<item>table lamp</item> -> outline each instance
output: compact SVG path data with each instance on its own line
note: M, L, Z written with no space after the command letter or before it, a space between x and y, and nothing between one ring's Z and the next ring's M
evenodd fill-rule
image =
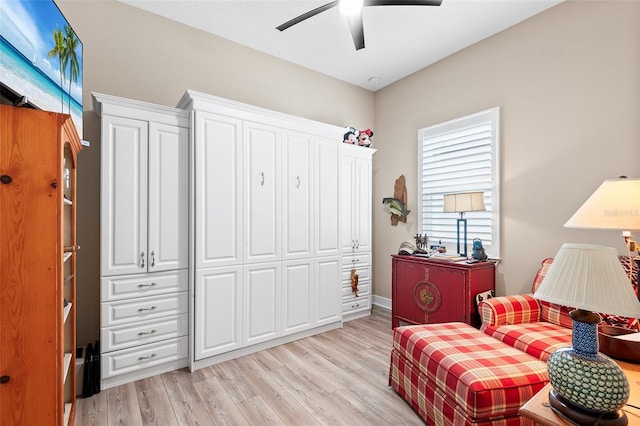
M464 216L464 212L479 211L484 211L485 209L483 192L467 192L465 193L460 193L446 194L443 196L444 202L444 208L443 212L448 213L456 212L461 214L457 221L457 251L462 256L467 257L467 222ZM461 243L461 228L462 226L464 236Z
M624 425L628 423L626 415L621 410L629 397L629 383L623 371L611 358L598 352L598 338L597 325L601 319L598 312L631 317L640 317L640 304L620 264L615 248L582 244L564 244L556 256L544 280L534 294L537 299L574 308L569 314L573 321L572 347L558 349L548 359L549 378L553 388L549 395L549 400L553 409L577 424Z
M640 230L640 179L622 177L617 179L605 180L600 186L585 202L564 225L565 227L586 229L621 230L630 258L630 271L634 268L630 253L638 251L638 247L631 235L631 230Z

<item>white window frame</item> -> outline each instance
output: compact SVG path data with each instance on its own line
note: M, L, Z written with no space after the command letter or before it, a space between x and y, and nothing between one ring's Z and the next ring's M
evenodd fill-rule
M446 122L423 128L418 130L418 201L418 232L429 237L429 245L434 245L441 241L449 252L455 252L457 239L456 235L459 213L443 213L443 195L451 193L483 191L486 211L465 213L468 228L467 251L470 257L472 253L472 240L477 237L483 241L483 245L489 257L495 259L500 258L500 134L500 107L495 107L490 109ZM461 158L467 154L477 160L484 156L482 163L478 162L480 168L472 167L464 168ZM482 145L482 153L477 153L478 144ZM450 150L452 144L456 146L453 154ZM431 145L425 152L425 144ZM435 165L442 166L437 171ZM445 152L449 149L449 158Z

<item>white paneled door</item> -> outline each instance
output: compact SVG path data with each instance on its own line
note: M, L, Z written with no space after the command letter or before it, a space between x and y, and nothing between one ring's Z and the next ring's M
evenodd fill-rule
M141 273L147 270L147 178L148 156L148 122L115 116L103 116L101 143L102 149L101 216L102 261L101 266L103 276Z

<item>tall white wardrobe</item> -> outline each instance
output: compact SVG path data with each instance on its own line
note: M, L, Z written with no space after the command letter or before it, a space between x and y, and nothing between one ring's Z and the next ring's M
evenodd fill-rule
M101 335L103 388L186 366L192 370L342 326L343 321L371 313L371 171L372 149L343 144L343 128L188 90L175 109L94 93L94 110L102 119L101 246L102 250ZM354 268L361 277L358 297L351 291L350 274Z
M177 106L191 111L193 131L192 165L194 170L192 186L193 228L193 348L192 369L341 326L341 294L342 252L340 234L341 128L263 109L188 90Z
M189 196L189 114L185 111L93 92L94 111L101 117L101 336L101 388L107 388L188 365L188 352Z

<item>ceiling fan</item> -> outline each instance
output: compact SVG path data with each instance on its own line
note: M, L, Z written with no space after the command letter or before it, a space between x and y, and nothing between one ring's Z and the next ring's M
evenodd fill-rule
M356 50L365 48L362 12L362 6L440 6L443 0L358 0L336 0L302 14L278 26L276 29L283 31L305 20L334 7L339 6L343 14L347 15L349 26L354 42Z

